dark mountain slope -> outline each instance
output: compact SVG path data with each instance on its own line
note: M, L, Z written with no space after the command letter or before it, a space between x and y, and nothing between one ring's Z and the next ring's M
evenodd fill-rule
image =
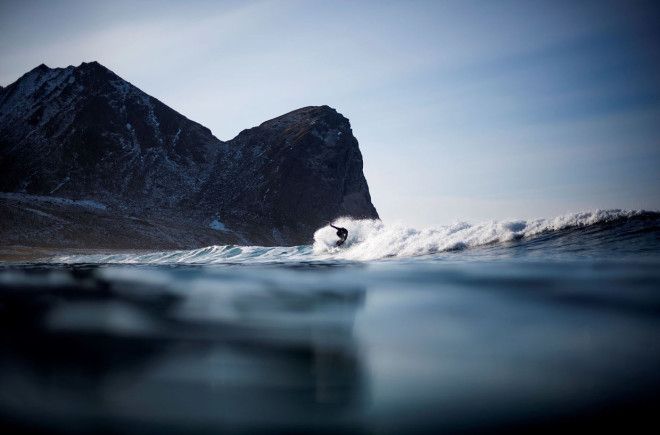
M347 119L327 106L302 108L242 132L231 141L221 142L206 128L190 120L145 93L94 61L73 67L51 69L42 64L0 91L0 190L6 206L0 233L4 241L35 246L135 247L189 247L217 243L297 244L309 242L315 229L338 216L377 218L362 171L362 156ZM82 219L77 212L103 215L105 233L94 226L94 219ZM15 229L13 219L22 221L27 209L40 216ZM87 235L76 237L78 223ZM67 238L60 237L63 226L67 228ZM133 227L140 221L140 232ZM53 216L51 224L44 214ZM155 227L144 231L144 225Z
M4 175L0 180L0 191L93 199L120 208L174 206L202 184L208 176L213 162L223 145L208 129L188 119L136 88L96 62L73 67L50 69L44 65L37 67L6 88L0 97L0 171Z

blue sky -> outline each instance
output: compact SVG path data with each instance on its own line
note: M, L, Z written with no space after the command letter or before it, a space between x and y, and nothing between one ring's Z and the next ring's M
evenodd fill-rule
M660 208L660 12L653 2L470 1L266 1L132 2L1 1L0 10L0 84L7 85L40 62L55 67L96 60L181 113L209 127L219 139L230 139L243 129L302 106L328 104L349 118L362 150L373 200L383 219L419 227L461 220L474 221L511 218L543 217L596 208Z

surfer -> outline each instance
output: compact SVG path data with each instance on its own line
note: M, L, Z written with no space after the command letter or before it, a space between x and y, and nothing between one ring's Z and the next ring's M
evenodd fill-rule
M337 230L337 233L336 233L340 240L337 241L336 244L337 247L341 246L346 240L348 235L348 231L344 228L340 227L337 227L331 224L330 225L331 227Z

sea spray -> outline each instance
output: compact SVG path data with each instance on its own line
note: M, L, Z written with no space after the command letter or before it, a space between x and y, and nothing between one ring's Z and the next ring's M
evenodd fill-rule
M349 234L346 243L340 248L336 248L334 230L329 226L319 229L314 236L313 253L320 256L329 255L341 259L365 261L391 257L412 257L457 250L534 237L545 233L575 228L580 228L615 221L619 221L647 214L650 212L621 210L599 210L595 211L568 214L549 219L497 221L490 221L474 225L464 222L460 222L445 226L433 227L419 230L398 224L386 225L382 221L368 220L353 220L349 218L341 218L335 221L334 225L348 228Z
M348 238L340 248L336 246L337 239L336 230L328 225L317 230L313 236L313 244L287 247L239 246L232 245L207 247L191 250L181 250L139 253L120 253L58 256L48 261L60 263L91 263L162 264L285 263L327 261L369 261L390 258L409 258L519 241L532 241L540 236L554 233L558 235L566 231L581 231L601 225L623 226L634 225L636 230L651 231L658 228L660 213L654 212L619 210L598 210L564 215L548 219L492 221L475 224L460 222L449 225L417 229L398 224L388 224L378 220L358 220L344 217L336 220L332 224L348 229ZM601 245L606 239L604 234L599 236ZM612 232L610 239L616 240L617 234Z

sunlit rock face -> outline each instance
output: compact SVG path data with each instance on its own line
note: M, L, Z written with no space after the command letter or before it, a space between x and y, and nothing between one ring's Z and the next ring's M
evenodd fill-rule
M0 91L0 193L0 199L7 211L0 220L0 235L9 243L48 246L123 247L187 247L226 243L281 245L310 243L315 229L337 217L378 218L362 169L362 157L348 120L328 106L304 107L244 131L228 142L220 141L205 127L190 120L129 83L95 61L75 67L50 68L42 64Z

